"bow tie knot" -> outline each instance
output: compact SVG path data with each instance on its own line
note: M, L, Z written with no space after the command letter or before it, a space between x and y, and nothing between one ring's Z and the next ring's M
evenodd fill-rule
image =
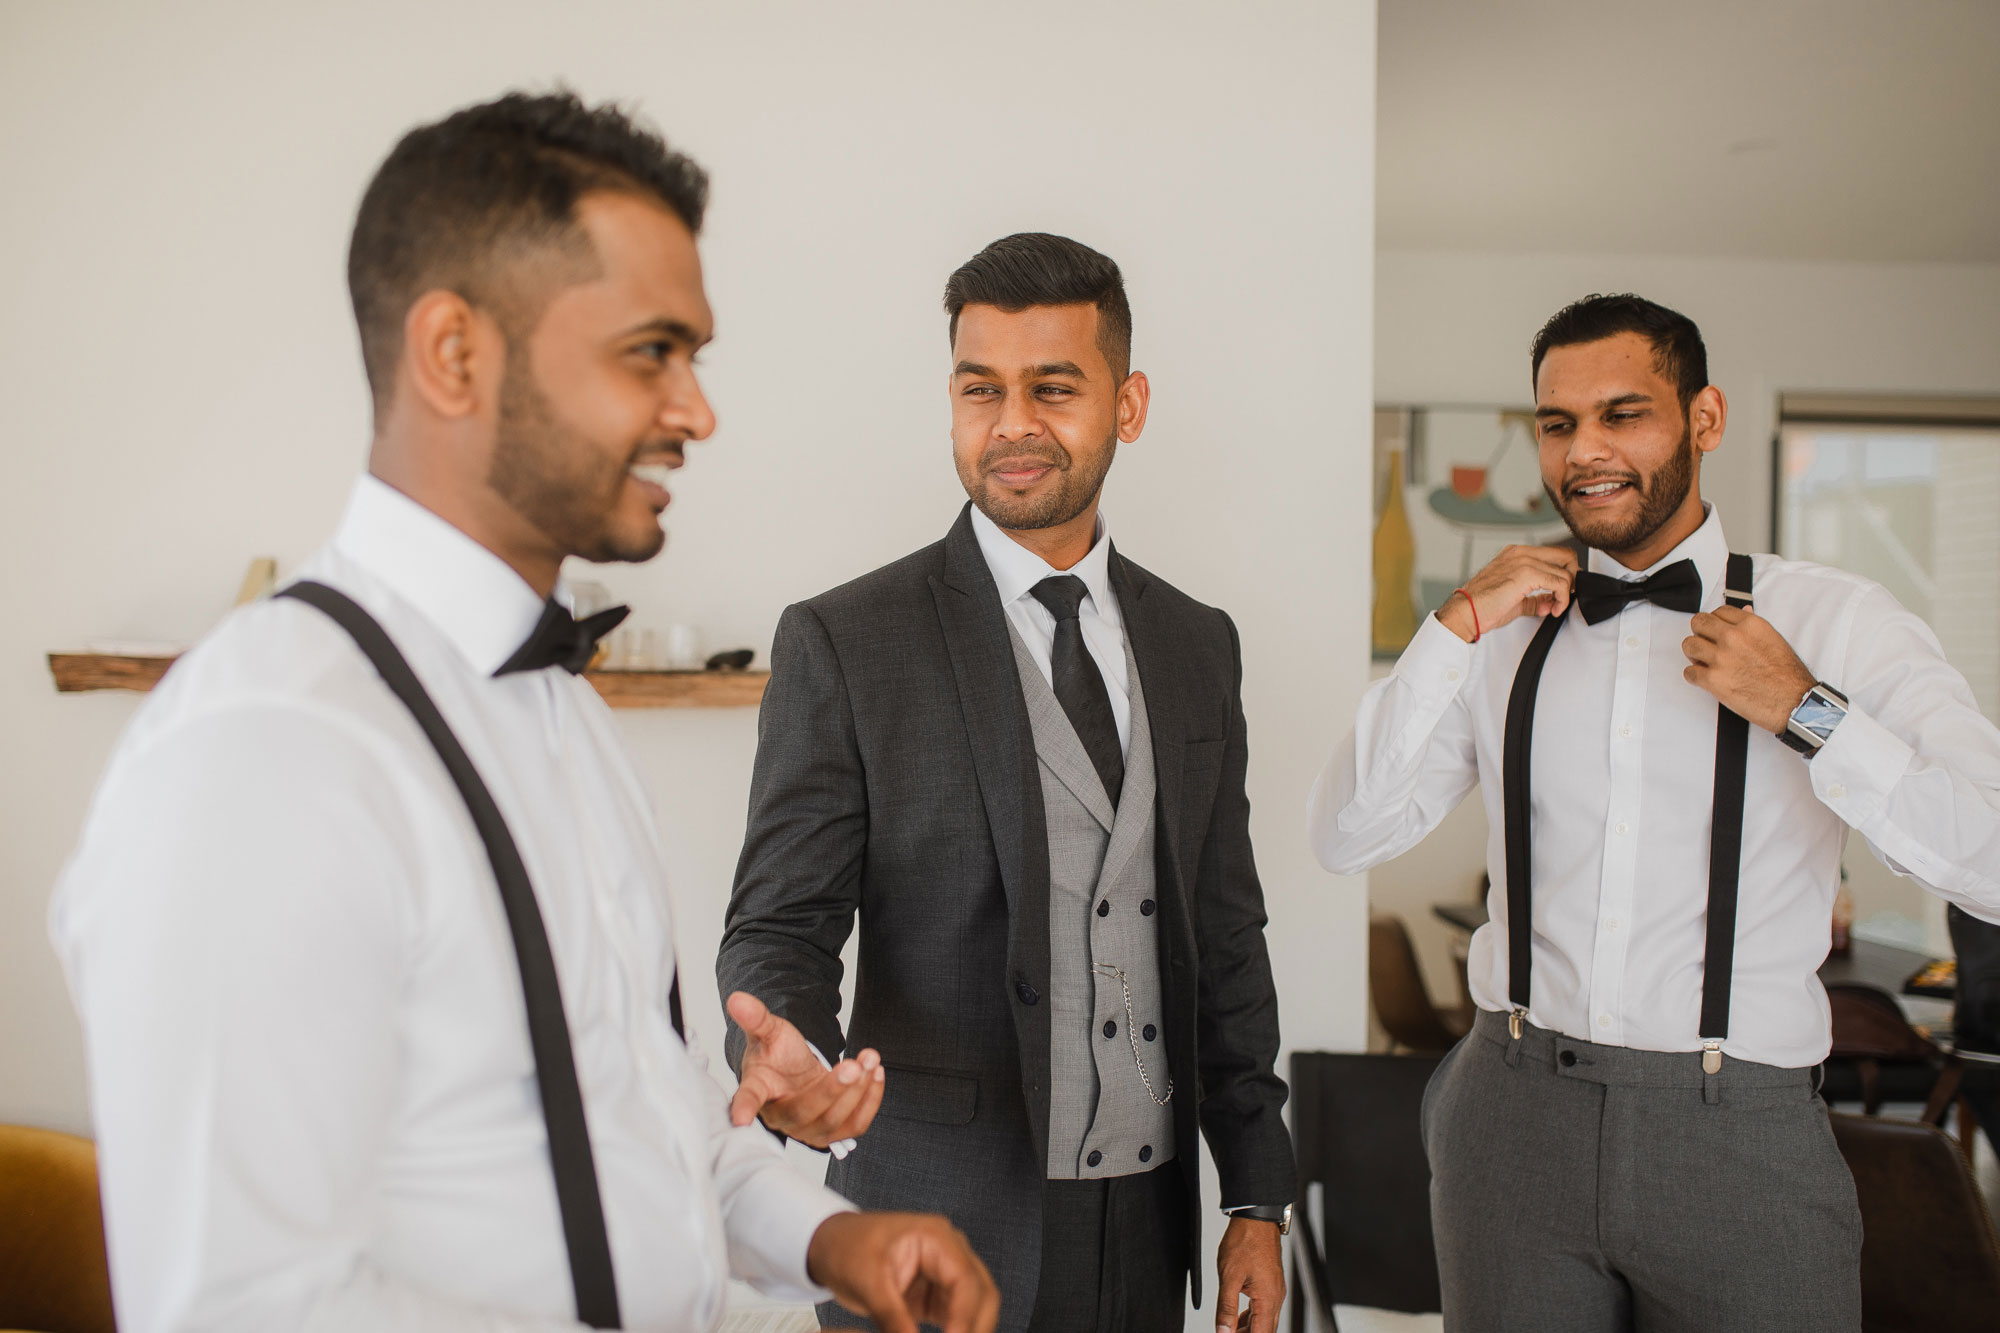
M1633 601L1649 601L1665 609L1687 613L1700 611L1703 581L1693 560L1683 559L1661 569L1647 579L1625 580L1589 571L1578 572L1574 589L1575 601L1587 624L1594 625L1617 614Z
M493 673L497 676L559 665L572 674L580 673L587 667L599 641L629 615L629 606L616 606L579 620L552 598L546 602L539 620L528 638L514 654Z

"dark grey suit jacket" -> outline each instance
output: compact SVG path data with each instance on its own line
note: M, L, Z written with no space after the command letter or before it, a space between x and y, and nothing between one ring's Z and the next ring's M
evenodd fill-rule
M862 1207L942 1212L966 1233L1002 1288L1004 1328L1022 1326L1036 1296L1049 1102L1049 862L1034 743L999 594L971 526L969 505L944 541L784 612L772 647L772 676L762 707L747 831L716 969L722 993L752 992L830 1057L874 1046L888 1069L881 1112L855 1153L829 1165L827 1183ZM1278 1075L1279 1019L1263 932L1266 916L1249 837L1240 651L1233 624L1112 551L1109 570L1147 701L1157 769L1159 934L1179 1170L1198 1201L1196 1127L1206 1133L1229 1205L1291 1202L1297 1188ZM845 1033L840 1024L841 953L859 911L862 927L853 1011ZM744 1036L732 1023L726 1053L740 1070ZM1191 1205L1188 1254L1199 1255L1200 1208Z

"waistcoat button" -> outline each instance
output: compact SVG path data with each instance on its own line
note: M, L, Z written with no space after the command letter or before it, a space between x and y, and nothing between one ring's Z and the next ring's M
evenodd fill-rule
M1142 1030L1142 1035L1145 1040L1149 1042L1154 1041L1157 1035L1157 1030L1154 1024L1146 1024Z
M1089 1167L1095 1168L1101 1164L1103 1157L1101 1151L1093 1150L1087 1155L1086 1162Z
M1153 1149L1149 1144L1142 1147L1138 1154L1139 1160L1143 1163L1149 1162L1153 1154Z
M1151 899L1147 899L1142 901L1140 908L1142 915L1149 917L1154 914L1156 907L1155 901Z
M1035 989L1025 981L1017 983L1017 994L1021 1002L1026 1005L1035 1005L1038 1000L1038 995Z
M1108 900L1101 900L1098 905L1095 913L1101 918L1108 916L1110 909L1110 905Z
M1107 1020L1103 1026L1103 1036L1108 1039L1115 1037L1117 1028L1116 1022Z

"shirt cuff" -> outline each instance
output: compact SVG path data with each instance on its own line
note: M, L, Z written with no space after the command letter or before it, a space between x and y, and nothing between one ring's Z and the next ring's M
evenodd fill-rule
M1850 826L1862 831L1883 812L1895 786L1908 770L1915 757L1914 749L1871 717L1851 706L1828 740L1808 762L1811 785L1818 799Z
M1394 674L1421 698L1448 700L1463 688L1472 663L1473 646L1446 627L1433 614L1426 617L1395 665Z
M737 1272L766 1295L781 1301L816 1304L833 1299L833 1294L813 1281L807 1268L811 1241L828 1217L859 1210L843 1197L787 1169L772 1172L770 1185L780 1196L767 1216L779 1220L767 1223L771 1243L765 1251L777 1267L770 1272Z
M857 1148L857 1142L853 1137L832 1142L827 1149L836 1160L842 1160ZM832 1064L814 1043L807 1041L808 1047L824 1068L831 1069Z

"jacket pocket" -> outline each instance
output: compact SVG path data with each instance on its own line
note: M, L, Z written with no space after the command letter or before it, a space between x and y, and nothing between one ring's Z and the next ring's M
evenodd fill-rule
M967 1075L897 1066L886 1064L883 1098L879 1111L881 1116L948 1125L965 1125L973 1119L977 1104L978 1081Z

